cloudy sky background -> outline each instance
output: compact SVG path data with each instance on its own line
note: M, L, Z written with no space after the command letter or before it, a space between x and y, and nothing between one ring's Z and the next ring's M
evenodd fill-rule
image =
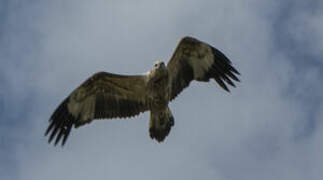
M323 2L318 0L262 0L215 0L196 1L190 0L139 1L69 0L46 1L36 0L0 0L0 170L0 179L42 180L47 179L173 179L248 180L252 179L273 180L301 180L305 179L318 180L323 177L323 106L322 102L323 74ZM187 35L194 36L216 47L226 54L241 73L241 83L228 94L214 83L192 83L170 106L175 117L175 125L164 143L159 144L149 138L148 131L149 112L133 119L98 121L72 132L65 148L49 146L43 134L48 125L48 118L59 103L77 86L95 72L100 71L130 74L136 74L148 71L156 60L168 61L180 38Z

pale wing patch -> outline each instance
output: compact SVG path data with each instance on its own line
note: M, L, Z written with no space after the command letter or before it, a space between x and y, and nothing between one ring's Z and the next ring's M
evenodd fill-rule
M82 122L92 121L94 119L95 105L95 98L94 96L86 97L84 100L85 94L84 90L85 89L81 88L76 91L75 91L71 94L69 103L67 105L69 111L76 119L80 118L79 121Z
M198 80L203 79L204 76L205 78L205 75L212 66L212 65L214 62L214 57L212 51L212 49L208 46L204 44L201 43L199 48L198 51L191 52L190 54L191 56L188 62L192 67L194 75L194 79Z

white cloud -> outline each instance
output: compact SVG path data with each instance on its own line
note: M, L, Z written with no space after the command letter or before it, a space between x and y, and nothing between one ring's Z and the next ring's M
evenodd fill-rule
M323 36L322 32L323 28L323 23L321 20L323 17L322 11L323 7L323 4L319 3L315 7L309 8L305 8L304 2L295 3L294 9L299 11L298 13L290 17L288 23L286 24L288 32L298 45L299 43L302 47L311 53L317 56L323 56ZM321 63L322 63L322 59L318 59Z
M310 91L313 96L320 94L315 88L321 87L316 82L322 79L319 75L318 70L306 69L302 75L298 75L292 60L282 52L273 53L274 49L272 23L264 14L278 11L272 2L240 1L149 1L130 2L93 0L95 1L57 1L49 3L24 5L23 10L14 11L10 21L14 24L24 20L28 26L27 33L31 48L12 57L24 55L25 61L12 58L13 62L7 62L6 69L2 68L10 88L14 103L25 102L28 97L33 97L25 119L27 129L16 133L23 141L17 142L15 149L20 179L127 179L131 178L142 179L218 179L222 180L241 179L318 179L323 162L318 158L322 148L320 137L322 131L321 124L318 124L314 134L302 140L295 138L300 134L299 130L308 118L308 110L298 98ZM193 35L221 49L232 61L242 74L242 82L229 94L220 89L215 82L207 84L194 83L186 90L170 105L175 117L175 125L164 143L158 144L150 139L148 133L149 112L132 119L97 121L85 127L73 131L65 148L56 147L46 144L46 138L42 136L47 125L47 119L58 103L74 88L94 72L103 70L118 73L141 73L150 69L154 61L160 59L167 61L180 38L186 35ZM14 37L17 33L6 30L12 45L11 51L15 52L15 46L19 46L20 39ZM287 96L290 86L294 83L295 77L300 77L302 85L294 84L293 96ZM39 18L35 19L27 18L28 13ZM317 29L317 37L323 34ZM316 120L323 115L318 113ZM309 30L303 29L296 32ZM26 35L18 33L22 37Z

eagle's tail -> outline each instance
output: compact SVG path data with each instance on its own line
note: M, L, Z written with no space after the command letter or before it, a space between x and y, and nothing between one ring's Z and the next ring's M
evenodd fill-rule
M174 124L174 119L172 114L169 108L167 107L164 111L158 112L151 111L149 126L149 130L150 136L152 139L156 139L158 142L162 142L169 133L171 128Z

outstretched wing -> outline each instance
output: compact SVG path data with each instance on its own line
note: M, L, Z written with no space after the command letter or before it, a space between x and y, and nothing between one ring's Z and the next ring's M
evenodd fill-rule
M184 37L179 43L172 57L167 65L171 79L170 78L171 86L171 100L175 98L181 91L189 85L192 80L203 81L208 82L211 78L215 80L223 89L229 92L229 90L225 82L234 87L236 86L231 80L239 81L239 79L235 76L240 74L231 64L231 62L225 55L215 48L209 45L194 38L190 37Z
M58 107L49 119L50 124L45 134L46 135L50 134L49 139L49 144L56 136L55 145L62 139L62 145L64 145L70 133L72 127L78 127L87 123L90 123L93 119L114 118L118 117L121 118L134 116L149 109L149 103L146 97L146 82L145 80L146 76L130 76L118 75L105 72L100 72L95 74L87 80L71 93Z

